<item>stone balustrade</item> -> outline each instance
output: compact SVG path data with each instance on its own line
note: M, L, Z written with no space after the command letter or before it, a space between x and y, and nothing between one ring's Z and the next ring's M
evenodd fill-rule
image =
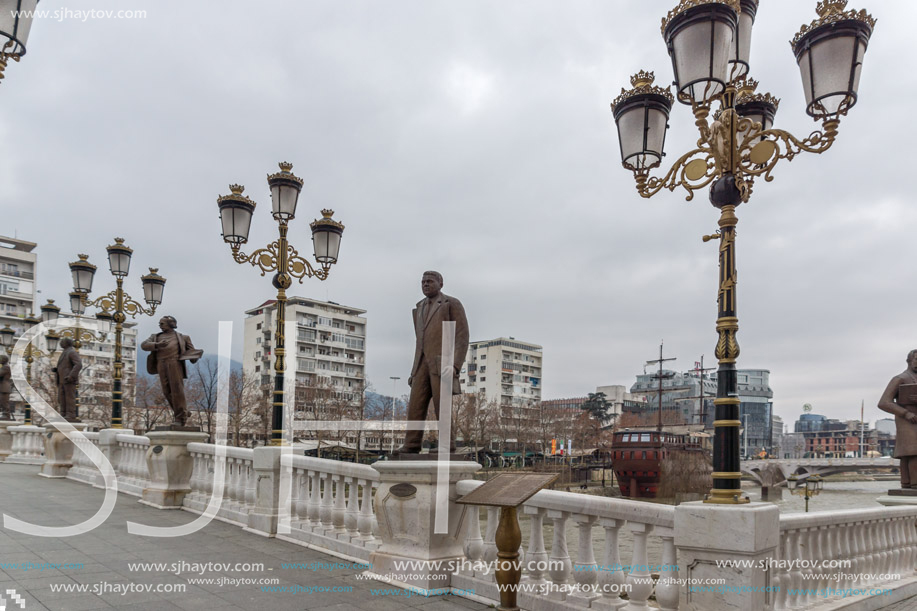
M282 527L278 529L278 538L309 544L343 557L357 558L366 563L373 550L379 548L378 525L373 509L373 495L379 481L379 473L372 466L287 454L281 456L281 470L291 480L289 533L285 533Z
M780 517L780 538L773 573L773 585L777 586L773 604L773 610L809 608L820 603L828 604L846 599L841 590L866 589L914 578L917 559L917 507L903 507L833 511L786 515ZM838 591L832 595L815 595L819 589L825 594Z
M119 451L118 462L114 467L118 475L118 490L126 494L140 497L144 488L149 487L150 479L146 459L146 452L150 445L149 437L123 433L115 435Z
M680 588L673 580L678 577L674 537L675 507L636 501L543 490L524 503L518 512L529 519L528 549L519 551L524 584L530 584L531 591L520 591L518 601L521 608L553 610L591 608L602 609L645 609L650 596L654 594L660 609L678 609ZM499 515L498 508L486 508L486 527L482 536L480 514L476 509L472 514L465 543L465 565L453 579L452 587L470 590L491 600L500 600L493 568L489 566L497 557L495 537ZM632 557L622 559L619 544L621 529L630 532L633 542ZM568 553L567 526L570 522L576 525L578 548L575 559ZM604 530L604 546L598 563L593 545L593 529ZM648 551L648 537L661 539L661 557L650 560ZM458 483L457 490L463 496L483 483L479 481L465 480ZM652 565L658 565L672 570L660 572L657 582L647 569ZM544 529L550 524L553 534L549 553L545 545ZM629 601L619 597L624 584L630 585ZM622 565L633 567L626 574L622 569Z
M11 426L6 429L12 437L10 454L4 462L12 464L41 464L45 463L44 450L44 436L47 428L28 425Z
M876 609L869 597L815 596L814 590L882 587L895 592L882 597L885 605L917 592L917 507L905 506L778 516L774 505L763 503L731 507L691 503L677 507L628 500L542 490L519 508L520 522L529 533L520 552L524 586L517 599L522 609L543 611L593 609L633 611L638 609L731 608L744 599L748 608L787 609ZM266 536L274 536L353 560L373 563L386 547L385 529L379 530L376 511L386 468L294 455L289 448L246 449L227 447L223 489L216 518ZM139 497L151 485L147 457L150 439L127 430L108 429L76 441L68 479L100 486L101 475L85 454L89 445L96 445L113 462L120 492ZM491 562L498 558L495 539L500 509L452 505L450 511L468 511L466 520L456 531L466 562L451 576L449 586L459 591L473 591L476 600L497 602L499 595ZM195 442L186 444L191 463L189 490L181 502L182 510L203 513L213 494L216 445ZM33 426L10 426L12 463L41 464L46 429ZM771 586L751 605L751 594L693 593L676 579L721 577L728 586ZM736 560L744 557L773 562L767 571L722 567L713 560ZM483 483L460 476L454 484L454 495L465 495ZM630 587L627 597L618 596L622 586Z
M215 517L220 520L242 526L248 526L248 516L255 507L257 478L254 466L254 450L245 448L227 447L226 452L222 501ZM214 491L215 445L195 442L187 444L193 463L190 484L191 492L183 499L183 508L196 513L204 512Z
M86 439L81 439L77 438L74 442L74 450L72 456L72 466L67 473L66 477L73 480L95 485L100 475L99 469L90 460L84 448L89 445L99 446L99 432L82 432Z

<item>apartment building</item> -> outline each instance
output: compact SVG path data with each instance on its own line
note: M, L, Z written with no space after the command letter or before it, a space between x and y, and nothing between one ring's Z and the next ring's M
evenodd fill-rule
M8 325L15 330L17 338L26 329L23 319L31 313L38 313L36 280L37 272L37 253L33 252L38 244L14 238L0 236L0 328Z
M541 401L542 375L542 346L517 340L512 337L470 342L463 369L459 372L464 392L477 394L483 391L486 400L516 407L525 407Z
M294 337L286 337L286 367L295 370L296 387L295 406L297 419L341 419L339 411L345 408L357 409L362 405L365 382L366 326L365 310L340 304L299 297L290 297L287 302L285 317L287 321L295 323L296 331ZM274 353L277 301L270 300L246 312L244 330L243 369L245 373L259 378L263 387L272 387L274 372ZM344 441L356 440L355 435L347 434ZM346 419L352 419L355 414L348 414Z

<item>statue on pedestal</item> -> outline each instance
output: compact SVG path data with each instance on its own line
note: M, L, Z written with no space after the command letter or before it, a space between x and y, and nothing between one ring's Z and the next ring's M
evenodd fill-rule
M164 316L159 320L160 333L153 334L140 345L142 349L150 352L147 361L147 372L159 376L162 391L173 412L173 427L186 427L188 412L184 390L184 381L187 377L185 360L195 364L203 354L202 350L195 349L189 337L177 332L177 320L171 316Z
M895 457L900 459L901 489L917 489L917 350L911 350L907 356L907 369L891 379L878 404L879 409L894 415L896 427Z
M11 375L11 369L9 365L9 357L5 354L0 354L0 420L14 420L14 415L10 403L10 395L12 390Z
M458 376L465 358L469 341L469 330L464 308L459 300L442 293L443 279L440 273L427 270L422 277L421 287L425 298L418 303L412 312L416 341L414 360L408 383L411 388L407 419L421 421L426 419L431 398L438 419L440 412L440 374L442 355L442 322L455 321L454 375L452 381L452 395L461 394ZM407 430L404 444L396 453L411 454L419 453L422 447L423 430ZM448 441L451 453L455 451L454 432Z
M79 422L76 403L76 394L78 387L78 379L82 366L81 358L73 345L73 340L67 336L60 340L60 346L63 350L56 367L52 368L57 380L59 411L67 422Z

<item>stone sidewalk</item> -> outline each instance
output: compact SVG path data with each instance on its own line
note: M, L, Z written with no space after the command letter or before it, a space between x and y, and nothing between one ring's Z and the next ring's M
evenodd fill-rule
M126 521L155 526L175 526L193 521L198 515L183 511L160 511L139 504L136 498L119 493L116 506L106 522L87 534L66 538L29 536L0 527L0 596L5 597L8 611L78 611L101 609L235 611L239 610L384 611L403 609L429 611L461 611L492 608L457 596L424 597L377 582L357 579L362 569L345 567L346 561L294 544L249 533L238 526L214 520L194 534L176 538L153 538L127 534ZM101 505L104 491L66 479L51 480L37 476L37 466L0 464L0 513L43 526L73 525L92 517ZM262 564L257 570L215 570L206 563ZM6 591L12 590L26 602L23 609ZM309 564L304 568L283 568L282 563ZM162 563L156 567L130 567L134 563ZM250 580L248 584L233 585L228 580ZM258 584L261 579L277 580L270 585ZM154 591L136 591L146 585Z

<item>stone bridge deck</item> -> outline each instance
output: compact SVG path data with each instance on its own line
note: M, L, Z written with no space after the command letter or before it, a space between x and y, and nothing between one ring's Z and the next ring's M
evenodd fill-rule
M214 520L195 534L174 538L151 538L128 534L125 522L130 521L157 526L174 526L190 522L198 516L184 511L159 511L138 503L136 498L118 494L116 507L105 523L89 533L69 538L35 537L0 528L0 596L6 597L7 611L119 609L228 611L233 610L390 611L401 609L432 611L463 611L490 607L456 596L426 598L377 582L357 579L360 569L340 568L318 570L283 568L282 563L320 563L324 566L348 562L299 545L246 532L238 526ZM28 522L49 526L62 526L82 522L98 511L104 492L68 479L50 480L37 476L38 466L5 464L0 475L0 512ZM167 570L132 571L128 565L135 562L204 564L209 563L262 563L265 569L245 572L217 570L198 574L189 569L180 574ZM272 587L301 588L300 593L262 591L262 585L218 585L218 579L277 579ZM184 592L118 592L129 584L156 586L183 586ZM10 568L10 564L72 564L80 568ZM91 591L84 593L53 591L61 586L75 588L82 586ZM20 608L6 592L13 589L26 605ZM198 578L214 580L208 584L191 583ZM92 588L108 588L99 594L91 593ZM388 590L387 594L373 594L371 590ZM319 586L326 591L305 591Z

